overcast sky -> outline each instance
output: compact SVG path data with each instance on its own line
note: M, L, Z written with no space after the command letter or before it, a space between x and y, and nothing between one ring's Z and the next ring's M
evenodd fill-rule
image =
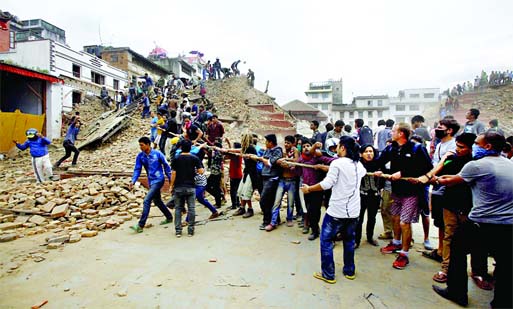
M85 45L100 44L129 47L146 56L156 44L167 50L171 56L195 50L203 52L207 60L219 57L224 67L239 59L247 63L238 67L245 73L249 67L255 72L257 89L264 90L266 81L270 80L269 93L282 105L296 98L304 101L309 82L343 78L344 101L349 104L353 96L385 94L395 96L400 89L428 87L447 88L458 82L469 80L482 70L513 70L513 1L436 0L426 1L332 1L272 0L245 1L225 0L167 1L161 0L132 2L96 0L78 1L3 0L0 9L10 12L23 20L41 18L65 30L68 44L76 50Z

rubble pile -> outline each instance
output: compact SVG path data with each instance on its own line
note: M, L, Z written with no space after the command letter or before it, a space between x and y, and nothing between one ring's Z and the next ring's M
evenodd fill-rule
M499 121L499 126L504 131L507 136L513 135L513 84L496 88L488 88L478 95L473 106L481 111L481 115L486 116L490 119L497 118Z
M217 81L207 81L207 97L213 103L217 113L221 119L231 118L237 122L237 125L225 126L228 137L234 137L237 141L240 137L241 131L248 130L252 132L265 129L272 129L281 130L284 128L274 127L261 122L268 119L267 112L248 107L248 105L264 105L262 104L274 105L276 112L284 112L274 101L274 98L256 89L249 86L245 77L234 77ZM285 119L294 122L292 117L285 113Z
M52 249L60 247L65 243L72 243L80 241L82 237L95 237L99 231L116 228L125 222L141 215L143 199L146 193L146 189L137 183L131 193L128 189L130 178L120 178L116 179L99 176L91 176L86 178L78 177L40 184L14 184L9 188L0 190L0 242L10 241L19 238L47 232L53 232L46 239L47 248Z

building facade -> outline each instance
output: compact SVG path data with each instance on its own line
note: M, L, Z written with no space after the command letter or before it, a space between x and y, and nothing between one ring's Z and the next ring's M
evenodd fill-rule
M399 95L396 97L390 98L390 116L397 122L410 122L412 117L416 115L424 115L431 109L439 107L440 97L440 88L416 88L414 89L407 89L399 91Z
M162 79L167 79L172 72L165 68L151 61L145 57L139 54L128 47L107 47L96 45L92 45L88 46L84 46L84 52L95 55L113 66L128 73L128 81L135 81L146 73L152 78L155 83Z
M333 121L342 120L347 124L353 125L355 119L363 119L366 125L372 128L376 127L378 120L390 118L390 98L386 95L379 95L375 96L358 96L354 98L351 104L334 106L332 114L333 116Z
M287 111L290 115L299 120L309 121L316 120L320 123L327 121L328 119L327 115L315 108L299 100L294 100L289 102L282 106L281 106L283 110Z
M308 89L305 93L307 97L307 104L325 113L328 117L333 118L332 112L334 107L343 105L343 84L342 79L338 80L331 80L320 82L314 82L310 83Z

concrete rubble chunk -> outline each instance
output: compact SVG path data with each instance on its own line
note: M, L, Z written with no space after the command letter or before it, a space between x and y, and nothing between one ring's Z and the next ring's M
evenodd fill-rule
M82 237L93 237L98 235L98 231L94 230L85 230L87 231L83 231L81 234Z
M100 210L98 214L100 215L98 216L104 217L112 215L114 212L113 213L112 209L104 209Z
M57 236L51 237L47 239L47 243L63 243L68 241L70 237L69 235L59 235L61 236Z
M0 230L5 230L14 229L22 226L24 224L19 222L18 223L14 222L9 222L7 223L1 223L0 226Z
M10 234L4 234L0 235L0 242L8 242L16 239L17 238L17 234L13 233L8 233Z
M41 211L45 212L50 213L57 204L53 201L50 201L43 205L39 205L38 207Z
M51 216L53 218L57 218L65 216L68 210L69 205L67 204L57 205L52 211Z
M37 204L41 205L46 203L47 201L48 200L44 197L43 196L39 197L35 200L36 204Z
M41 225L47 221L47 219L46 218L39 215L34 215L30 217L29 222L36 223L34 224Z
M80 241L82 237L82 235L80 234L72 234L69 239L69 243L75 243Z

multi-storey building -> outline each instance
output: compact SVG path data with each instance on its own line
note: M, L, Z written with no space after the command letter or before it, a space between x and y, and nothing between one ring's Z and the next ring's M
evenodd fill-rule
M423 115L431 108L437 107L440 101L440 88L418 88L414 89L407 89L399 91L399 96L390 98L390 112L391 118L398 122L410 122L412 117L416 115Z
M354 98L351 104L341 105L334 106L332 114L333 116L333 121L342 120L347 124L353 126L354 120L359 118L364 120L365 124L372 128L377 125L378 120L383 119L387 119L390 117L389 106L390 101L388 95L378 95L376 96L358 96Z
M322 82L313 82L309 84L309 88L305 93L307 97L307 101L306 103L315 108L316 108L332 118L332 111L335 106L341 106L343 103L343 84L342 79L336 81L334 80L330 80Z

